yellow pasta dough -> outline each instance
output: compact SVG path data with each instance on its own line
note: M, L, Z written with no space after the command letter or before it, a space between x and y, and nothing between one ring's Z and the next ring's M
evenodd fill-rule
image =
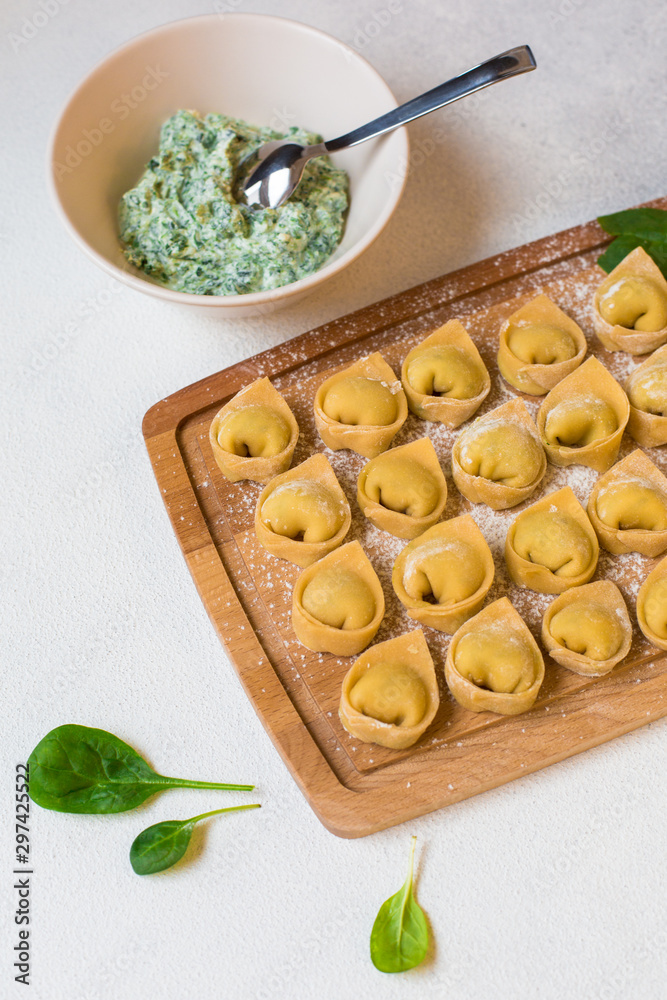
M564 399L559 402L548 412L545 423L545 438L548 445L574 448L584 448L613 434L618 428L618 421L614 409L604 400L583 393L573 399Z
M320 569L320 571L306 586L302 595L302 607L313 617L323 624L339 630L355 630L366 626L374 617L376 610L375 602L370 587L358 574L345 568Z
M340 547L304 569L295 585L292 600L292 625L299 641L312 650L329 652L341 656L356 655L372 641L381 623L385 610L384 595L378 578L359 542L355 540Z
M349 699L352 706L356 711L386 724L397 726L415 727L422 720L426 711L428 700L426 689L419 675L411 668L401 663L383 661L373 664L356 683L350 692Z
M472 711L490 711L508 715L515 715L530 709L535 701L544 677L544 662L538 647L529 630L508 599L502 598L489 605L460 627L451 640L445 664L445 674L448 686L459 704Z
M375 353L328 377L319 387L315 395L314 412L317 429L324 443L333 450L349 448L368 458L373 458L388 448L392 440L407 418L408 409L405 394L393 371L379 353Z
M594 296L593 311L594 324L597 335L607 350L644 354L654 350L667 342L667 282L656 264L642 247L637 247L614 268L598 288Z
M260 495L255 514L255 528L258 540L269 552L303 567L317 560L341 544L350 527L351 517L349 507L331 466L324 455L316 454L300 465L272 479Z
M414 538L439 520L445 508L447 497L447 484L431 441L426 437L387 451L365 465L359 474L357 486L357 501L364 515L378 527L402 538Z
M335 422L352 425L375 425L384 426L394 423L398 414L398 407L396 397L389 385L376 379L358 376L349 376L335 381L323 395L322 402L322 411Z
M451 320L435 331L409 352L402 366L402 382L410 409L421 419L443 423L450 427L456 427L472 416L490 390L490 379L485 365L474 343L459 320Z
M502 324L499 337L498 366L502 377L513 386L523 392L535 395L544 395L583 361L587 348L586 338L577 324L545 295L540 294L517 310Z
M620 278L602 292L599 299L599 311L604 320L611 325L639 331L653 333L667 326L667 297L654 281L647 278L629 276Z
M339 716L345 729L361 741L374 743L393 749L403 749L414 744L433 721L439 704L438 686L434 667L423 632L417 630L369 647L351 667L343 681L339 711Z
M243 389L215 415L209 429L209 441L216 462L222 473L232 482L247 479L265 483L289 467L298 438L298 426L286 402L267 378L262 378Z
M616 460L623 432L629 418L629 402L622 388L596 357L592 356L549 391L538 412L537 425L549 462L558 466L577 464L588 466L599 472L605 472Z
M667 557L664 557L647 577L639 590L637 597L637 619L643 633L651 643L661 649L667 650Z
M519 399L513 399L476 420L459 435L452 450L452 474L459 491L473 503L484 503L496 510L511 507L525 500L535 491L546 471L546 458L534 424L524 402Z
M556 598L545 613L542 626L542 640L547 650L556 661L574 672L588 676L597 676L607 673L629 653L632 639L632 628L625 603L617 586L609 580L603 580L577 587L567 591Z
M601 545L615 555L635 551L647 556L655 557L667 551L667 479L658 468L639 448L615 465L597 481L589 497L588 513Z
M481 607L493 581L494 573L493 559L487 543L470 515L463 515L433 526L407 545L396 559L392 574L394 590L411 618L440 631L451 633Z
M510 576L516 584L541 592L558 594L568 589L588 582L596 569L599 552L597 537L587 516L569 486L544 497L520 513L511 524L506 537L505 556Z
M630 415L628 425L628 432L642 447L656 447L667 443L667 344L657 350L630 375L625 386L630 403Z

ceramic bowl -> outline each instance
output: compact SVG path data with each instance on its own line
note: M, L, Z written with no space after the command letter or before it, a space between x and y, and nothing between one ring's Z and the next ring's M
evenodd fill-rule
M328 262L313 274L276 290L232 296L209 296L175 292L157 284L125 261L119 243L117 213L120 196L135 184L158 145L161 124L179 108L194 109L203 114L216 111L280 130L295 123L332 139L396 106L396 102L382 77L355 50L311 26L271 16L227 13L199 16L170 23L139 36L111 54L82 81L66 105L55 128L50 147L50 183L57 207L68 231L83 251L106 272L134 289L166 301L215 310L225 317L270 312L307 294L353 262L377 238L399 202L407 173L408 143L405 128L333 156L334 161L349 172L351 192L350 206L343 240Z

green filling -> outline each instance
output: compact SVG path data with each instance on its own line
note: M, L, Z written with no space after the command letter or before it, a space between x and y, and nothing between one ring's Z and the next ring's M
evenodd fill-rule
M180 110L162 126L158 154L151 159L137 185L122 197L119 210L120 235L126 260L162 284L177 291L206 295L235 295L278 288L313 273L323 265L341 241L349 198L348 176L344 170L335 167L327 157L314 158L306 166L301 183L288 202L276 210L260 210L236 203L231 190L241 162L265 142L286 137L303 145L321 143L321 137L292 126L284 135L269 128L259 128L221 114L209 114L204 118L191 111Z

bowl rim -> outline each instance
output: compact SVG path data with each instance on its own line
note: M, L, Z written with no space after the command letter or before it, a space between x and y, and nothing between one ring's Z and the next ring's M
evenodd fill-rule
M139 276L114 264L90 245L72 222L61 200L54 170L55 147L61 128L73 105L96 74L123 53L143 43L148 37L178 31L184 24L207 20L218 23L222 15L214 13L197 15L166 22L139 34L117 47L93 66L71 93L53 125L47 147L47 184L52 203L63 225L79 248L105 272L133 289L163 300L189 305L208 307L234 306L269 307L275 301L303 293L337 274L363 253L377 238L386 226L401 198L407 181L409 162L409 141L406 126L393 131L402 138L404 149L397 174L400 178L400 184L396 185L376 222L358 241L336 260L325 264L310 275L274 289L235 295L202 295L195 293L179 292ZM304 22L269 14L245 12L234 12L222 14L225 20L278 22L285 23L304 34L321 36L364 64L387 94L389 105L387 110L397 107L398 103L386 81L370 62L351 46L325 31Z

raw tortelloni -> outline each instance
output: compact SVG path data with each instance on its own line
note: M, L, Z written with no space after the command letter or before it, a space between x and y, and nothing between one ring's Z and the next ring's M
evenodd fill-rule
M351 525L351 515L348 503L330 464L324 455L317 453L294 468L272 479L260 494L255 513L255 530L259 543L274 555L305 567L326 555L341 544Z
M638 592L636 605L638 623L645 637L655 646L667 651L667 557L664 557L647 577Z
M450 634L481 608L493 581L495 569L491 552L481 532L470 515L463 515L433 526L408 544L399 555L393 567L392 584L399 599L406 608L409 617L425 625Z
M506 536L505 557L510 576L517 585L542 593L557 594L589 582L595 571L599 554L598 540L586 513L570 487L566 487L547 495L519 513L510 526Z
M502 325L499 338L498 365L501 374L508 383L520 391L534 395L544 395L581 364L587 349L586 339L580 327L544 294L540 294L511 315Z
M525 500L535 491L546 471L546 458L534 423L522 399L513 399L477 419L459 435L452 450L452 471L454 480L460 492L473 503L484 503L496 510L509 508Z
M569 590L554 599L544 615L542 626L542 640L546 649L556 662L579 674L590 676L604 675L628 655L632 640L632 627L624 600L617 586L609 580L602 580Z
M354 540L338 548L303 570L294 587L292 605L292 624L298 640L309 649L320 652L329 652L338 656L352 656L362 651L374 638L384 617L385 607L384 596L379 579L358 541Z
M613 554L636 552L652 557L660 555L667 550L667 479L658 468L639 448L615 465L597 481L589 497L588 513L601 545Z
M403 749L413 745L423 734L435 717L439 704L439 690L432 659L422 631L416 630L370 647L353 664L343 680L339 716L343 726L351 735L364 742L375 743L391 749Z
M606 349L612 351L626 351L633 354L645 354L667 343L667 283L660 270L643 248L638 247L625 257L610 273L595 292L593 307L594 326L598 337Z
M265 484L275 476L289 468L299 435L298 425L288 405L266 376L254 382L242 390L220 409L211 422L209 433L209 439L214 458L222 473L232 482L248 479Z
M409 352L402 365L402 382L410 409L415 415L424 420L444 423L447 427L456 427L472 416L489 393L491 384L489 374L477 348L460 321L451 320L435 331Z
M447 654L445 668L446 681L456 701L463 707L475 712L488 711L506 715L515 715L528 710L533 706L544 678L544 662L538 646L525 623L508 599L504 597L489 605L460 627L451 640Z
M324 443L333 450L350 449L368 458L373 458L387 449L407 418L408 410L405 394L393 371L381 355L377 352L328 377L319 387L315 395L314 412L317 429Z
M426 437L387 451L365 465L359 474L357 486L357 501L364 515L377 527L401 538L412 539L440 520L446 505L447 484L431 441Z
M622 388L598 359L592 356L551 390L540 407L537 418L537 426L549 461L554 465L563 467L575 464L587 466L599 472L605 472L616 460L622 436L629 417L629 402Z
M657 350L630 375L625 386L630 403L630 415L628 425L628 433L643 447L656 447L667 443L667 345Z

